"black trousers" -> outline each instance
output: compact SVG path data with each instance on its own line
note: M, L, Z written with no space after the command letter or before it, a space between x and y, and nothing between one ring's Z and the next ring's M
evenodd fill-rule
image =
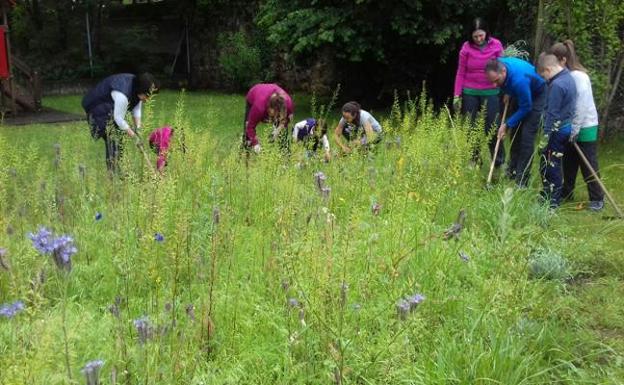
M535 140L546 104L546 86L544 86L542 91L538 94L533 96L531 111L524 117L519 126L511 130L511 140L510 157L508 171L509 176L516 181L519 186L526 186L529 180L531 167L534 153Z
M474 124L481 109L485 106L485 120L483 129L488 138L488 144L491 157L493 156L497 139L496 135L490 136L494 126L494 132L497 132L498 125L500 121L499 110L500 112L500 99L499 95L479 96L462 94L462 113L470 115L471 124ZM496 157L495 163L495 167L499 167L504 163L505 151L503 146L499 146L499 150ZM473 149L473 161L480 161L479 148Z
M583 161L574 146L570 144L564 155L563 162L563 174L564 180L562 192L563 199L573 199L577 173L579 168L580 169L587 187L590 201L602 201L604 198L604 192ZM599 171L597 155L597 142L579 142L577 143L583 153L588 160L590 164L599 176Z

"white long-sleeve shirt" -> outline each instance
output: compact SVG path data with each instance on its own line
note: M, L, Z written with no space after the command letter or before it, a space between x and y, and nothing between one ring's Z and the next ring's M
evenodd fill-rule
M130 128L130 125L126 122L125 117L128 107L129 102L127 97L122 93L118 91L114 90L111 92L111 96L114 102L113 117L115 122L120 129L126 131ZM139 101L132 111L132 116L136 119L134 120L140 121L141 117L142 105L142 101Z
M575 70L570 72L575 82L577 93L577 98L574 117L572 121L572 134L575 135L583 128L593 127L598 125L598 115L593 96L591 81L588 75L582 71Z
M297 142L298 140L299 131L304 129L306 127L307 121L306 119L295 124L293 128L293 134L292 132L294 142ZM329 141L326 134L321 137L321 143L323 147L323 148L326 152L330 152L330 146ZM309 132L308 132L306 136L310 136L313 135L313 128L311 128Z

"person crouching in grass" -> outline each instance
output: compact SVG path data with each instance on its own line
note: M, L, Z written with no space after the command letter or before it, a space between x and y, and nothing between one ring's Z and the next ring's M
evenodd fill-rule
M352 152L353 147L367 148L369 144L376 144L382 141L382 128L378 121L368 112L362 109L359 103L352 101L345 104L342 108L342 117L335 129L334 136L336 142L343 152L347 154Z
M576 86L569 70L561 65L556 56L542 52L538 60L538 72L547 82L547 105L544 124L544 139L546 145L541 154L540 173L543 179L543 185L542 198L550 203L551 209L560 206L563 180L562 175L561 163L572 131L571 123L575 113L577 94Z
M149 137L149 143L150 147L158 156L156 164L156 169L162 173L164 169L167 164L167 158L168 154L171 144L171 139L173 135L174 131L170 126L166 126L153 130Z
M324 152L323 158L325 162L329 162L331 159L330 145L327 136L327 125L324 120L317 120L313 118L308 118L295 124L292 133L292 139L294 143L302 143L306 151L306 155L313 156L322 148Z

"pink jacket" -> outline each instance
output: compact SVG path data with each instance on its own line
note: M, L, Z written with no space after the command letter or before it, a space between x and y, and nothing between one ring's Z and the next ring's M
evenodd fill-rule
M251 141L252 146L259 144L256 135L256 127L260 122L268 120L268 114L267 109L270 97L274 93L280 93L284 96L286 104L287 116L289 117L293 114L294 106L291 97L281 88L276 84L257 84L250 89L246 96L247 103L250 107L249 113L246 119L246 131L247 139Z
M503 47L500 41L496 38L490 37L487 44L483 48L479 47L470 41L465 42L460 50L458 67L456 75L454 90L454 96L460 96L465 88L469 88L483 90L497 88L492 83L488 81L485 75L485 66L489 60L500 57L503 52Z
M157 170L162 171L166 163L167 153L170 147L171 143L171 137L173 134L173 129L168 126L164 126L166 127L159 128L155 130L150 134L149 139L150 146L156 151L158 155L157 164Z

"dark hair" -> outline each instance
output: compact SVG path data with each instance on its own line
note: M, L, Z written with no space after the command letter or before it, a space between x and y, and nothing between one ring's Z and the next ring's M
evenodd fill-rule
M286 103L285 98L283 94L279 92L275 92L269 97L268 107L278 112L277 116L273 117L273 122L280 124L285 122L287 118Z
M353 123L355 126L359 126L360 118L360 114L361 108L360 104L354 101L350 101L343 105L342 110L343 114L344 112L348 113L353 116Z
M496 59L490 59L487 63L485 67L485 72L493 72L502 73L504 66L505 65Z
M143 73L136 76L134 82L134 87L136 95L140 94L151 95L159 92L159 84L152 74L148 73Z
M586 68L581 64L575 51L574 44L571 40L567 40L562 43L556 43L550 48L549 52L555 56L556 56L559 61L566 59L566 67L571 70L576 70L580 71L587 72Z
M488 26L484 19L478 17L474 19L470 25L469 32L469 42L472 42L472 34L477 30L481 30L485 31L486 35L485 39L486 43L490 38L490 34Z

